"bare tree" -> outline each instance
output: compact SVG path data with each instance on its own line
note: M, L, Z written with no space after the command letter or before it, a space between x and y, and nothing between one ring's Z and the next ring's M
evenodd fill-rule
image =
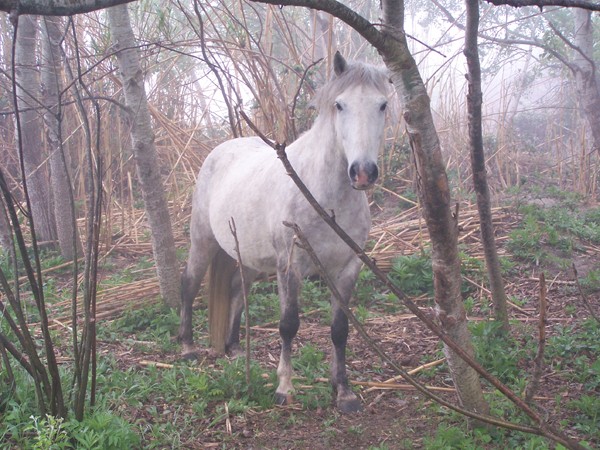
M410 53L404 31L404 3L400 0L386 0L383 4L383 13L387 39L380 50L386 64L391 71L394 84L404 101L404 118L416 162L419 196L423 206L424 216L430 233L432 246L432 265L434 276L435 298L439 320L445 332L469 354L474 354L461 295L460 260L458 254L458 234L457 217L453 214L449 187L438 136L434 125L430 107L430 100L414 59ZM489 410L484 399L478 375L465 361L446 346L444 350L460 401L467 409L485 413Z
M71 260L82 253L82 249L75 221L74 201L71 186L70 175L67 169L67 162L62 142L61 126L63 113L59 94L61 87L61 69L63 61L60 45L62 34L60 27L61 21L58 17L44 17L42 21L42 58L41 71L43 102L45 106L44 114L46 141L50 155L49 160L51 172L50 182L51 182L55 220L59 246L62 256L67 260Z
M17 123L18 129L17 134L21 142L20 146L26 184L31 204L36 236L37 240L53 247L56 239L56 233L53 210L50 205L50 191L48 174L42 151L41 123L39 109L39 89L40 81L36 57L38 29L37 17L26 15L18 19L17 36L15 46L16 76L16 91L20 113Z
M471 166L480 222L480 228L488 277L490 284L495 317L504 332L508 334L509 328L507 305L507 300L495 240L492 219L490 196L487 180L485 158L483 144L482 119L482 105L483 97L481 87L481 72L478 47L479 13L479 0L466 0L467 21L465 35L465 46L464 53L467 59L468 71L468 94L467 99L470 147Z
M480 33L481 37L487 41L493 43L514 46L530 46L540 48L548 55L562 64L571 71L575 80L577 100L589 125L595 148L600 151L600 79L598 67L598 56L593 52L594 40L594 32L591 9L600 9L599 5L594 8L584 2L574 2L563 6L575 6L581 3L581 8L573 8L571 12L573 16L573 32L562 30L553 22L552 11L543 15L543 21L539 26L538 33L545 32L549 28L563 44L564 49L555 48L545 39L541 39L535 35L525 36L506 28L506 37L502 38L484 33ZM449 14L448 10L443 11L451 22L462 28L458 21ZM496 4L514 4L514 6L525 6L516 1L512 2L502 0ZM546 2L538 0L533 5L543 6ZM531 1L526 3L531 6Z
M117 56L126 102L132 122L131 134L133 150L151 232L152 244L161 293L165 302L172 307L178 306L180 302L179 267L175 251L175 245L168 208L158 164L150 114L147 103L143 74L140 63L140 59L130 22L129 13L126 5L120 5L107 9L112 37L117 51Z
M599 68L594 56L594 37L592 23L592 11L577 8L573 10L574 18L574 36L572 48L573 52L573 70L576 82L577 89L582 108L588 121L593 138L596 150L600 151L600 81Z

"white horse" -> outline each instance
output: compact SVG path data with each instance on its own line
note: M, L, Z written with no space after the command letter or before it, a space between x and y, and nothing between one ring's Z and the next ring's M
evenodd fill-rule
M316 269L308 255L294 244L293 231L281 223L285 221L298 223L347 304L351 295L361 266L359 259L316 213L286 173L274 150L257 137L233 139L216 147L206 159L199 173L194 194L190 229L191 245L188 261L182 277L182 303L179 336L184 357L193 356L192 323L192 304L209 264L209 321L211 344L217 351L233 353L240 351L239 332L243 303L241 275L236 267L235 242L229 224L234 218L247 289L259 273L276 273L280 303L281 356L277 372L279 384L276 390L276 400L280 405L289 402L293 391L291 357L292 341L299 327L298 294L303 278L316 274ZM334 212L336 222L360 245L364 247L371 224L368 202L364 190L370 188L378 178L377 157L383 143L388 77L383 70L369 65L348 62L337 52L334 59L335 77L320 90L316 99L319 114L311 129L286 148L288 159L310 191L325 210ZM360 402L348 385L345 364L345 350L348 332L348 319L333 301L331 336L334 348L331 366L331 382L337 393L337 407L344 412L360 411Z

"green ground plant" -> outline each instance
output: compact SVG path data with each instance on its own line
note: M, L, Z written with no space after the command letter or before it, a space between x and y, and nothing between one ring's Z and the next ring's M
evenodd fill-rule
M267 411L273 419L291 428L306 420L302 413L282 412L274 407L275 371L266 369L255 362L251 362L250 385L246 384L244 359L218 360L209 364L176 364L171 370L152 367L123 367L114 354L99 357L97 402L81 422L38 416L32 400L35 396L23 373L17 374L15 394L0 392L0 443L0 449L79 448L150 448L185 447L184 439L200 438L207 428L213 430L228 417L241 419L255 411ZM600 440L597 424L600 416L600 402L596 394L600 386L600 326L590 319L566 326L554 326L548 336L545 363L558 377L580 385L582 395L564 400L558 393L555 407L564 411L562 425L578 431L596 441ZM597 243L596 227L600 218L600 209L577 212L579 219L566 215L567 205L554 208L524 210L525 218L519 236L542 263L550 260L545 253L550 247L566 254L578 251L578 238ZM492 322L473 321L470 326L478 359L486 368L519 393L524 391L530 376L529 368L538 342L514 324L514 336L501 337ZM498 430L470 429L465 418L423 402L423 407L442 420L434 436L426 436L418 446L429 449L469 449L492 448L542 449L552 448L543 438ZM151 343L144 351L173 353L177 351L174 339L179 323L178 312L157 304L125 313L119 318L99 328L99 339L126 345L129 339L138 351L139 341ZM293 361L297 376L295 398L306 412L329 408L333 398L331 386L316 379L329 377L329 365L324 352L311 343L298 346ZM352 305L361 322L377 315L392 314L402 310L401 302L388 296L370 271L364 269L359 276ZM398 258L390 276L409 295L432 295L432 277L429 251ZM276 282L260 280L250 292L251 324L276 323L280 317ZM316 311L315 317L328 326L330 318L329 292L318 279L305 282L301 295L302 311ZM524 420L510 402L496 392L487 395L493 413L519 421ZM481 262L461 252L463 274L480 283L484 276L484 268ZM114 286L135 280L148 262L107 278L104 286ZM206 308L201 302L194 311L195 330L200 340L207 330ZM580 280L583 288L591 292L600 286L600 270L592 269ZM341 430L339 416L333 414L320 432L329 435L333 444ZM44 287L52 301L65 299L57 279L49 277ZM469 312L484 308L465 286L465 307ZM425 380L435 379L447 369L440 367L421 372L420 377ZM225 448L236 438L223 433L222 441ZM355 424L346 431L359 435L364 429ZM527 297L511 299L519 306L525 307ZM128 421L133 411L141 412L139 421ZM372 373L386 372L375 364ZM410 448L410 441L403 441L404 448ZM435 359L441 354L425 356Z
M539 265L548 262L568 267L570 263L569 259L579 247L578 240L594 243L600 243L600 208L584 210L578 205L569 200L565 200L556 205L549 207L528 204L520 207L519 211L523 216L522 223L520 227L510 233L507 245L509 249L516 258Z

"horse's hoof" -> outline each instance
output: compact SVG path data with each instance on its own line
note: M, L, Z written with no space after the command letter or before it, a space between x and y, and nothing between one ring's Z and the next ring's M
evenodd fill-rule
M199 354L197 351L191 351L183 353L182 352L181 359L181 360L186 361L193 361L198 360L200 355Z
M289 405L293 403L293 397L291 393L285 394L275 392L275 403L280 406Z
M245 351L239 344L237 345L232 345L226 348L226 353L230 358L235 359L242 356L245 356Z
M356 413L362 411L362 406L360 400L357 398L353 398L351 399L339 400L337 403L337 407L341 413L347 414Z

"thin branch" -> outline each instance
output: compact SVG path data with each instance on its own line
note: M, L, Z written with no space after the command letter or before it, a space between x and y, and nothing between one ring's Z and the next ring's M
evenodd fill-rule
M200 47L203 55L204 61L208 66L210 70L216 78L225 103L227 108L230 127L234 137L239 137L241 134L241 129L239 129L239 123L236 123L234 115L234 111L229 98L226 93L226 90L220 74L221 69L217 67L217 65L210 60L208 53L208 47L205 40L204 22L199 7L199 2L196 0L194 2L194 9L199 25L199 30L197 30L190 18L185 15L194 31L200 40ZM239 96L235 90L234 91L238 97L238 102L241 103ZM183 6L180 10L184 11Z
M235 249L237 256L237 261L240 274L245 313L245 349L246 381L249 392L252 388L250 381L250 334L249 311L248 299L246 289L245 277L237 233L237 230L234 219L232 216L229 222L230 230L234 238L235 244Z
M478 35L487 41L502 45L516 45L531 46L539 48L543 50L551 55L567 67L574 73L578 68L566 58L554 49L537 39L521 37L512 39L508 38L498 38L479 31ZM441 12L445 15L447 20L461 30L465 31L465 26L453 16L451 12L446 8L437 0L431 0Z
M323 60L323 58L321 58L308 65L305 69L299 83L298 87L294 96L291 111L293 134L295 136L297 136L297 132L295 122L295 113L298 99L299 99L302 87L307 76L309 71Z
M584 59L589 63L592 70L592 76L595 76L594 71L595 73L595 62L586 55L581 49L581 48L575 45L561 32L557 28L552 21L548 20L546 21L554 33L570 48L576 52ZM582 70L578 66L574 64L573 67L577 70ZM575 70L572 67L571 70Z
M251 0L254 2L275 5L282 7L289 6L299 6L326 12L339 19L351 27L355 30L378 50L384 48L386 44L386 35L376 28L373 24L349 7L335 0ZM400 30L394 30L396 33Z
M534 367L531 380L527 387L525 397L526 402L531 403L534 396L538 389L543 367L543 363L545 350L546 336L545 325L546 327L547 303L546 293L547 295L545 276L542 271L539 278L540 293L539 296L540 303L539 307L538 336L538 347L536 356L534 360Z
M491 374L458 344L431 318L426 314L395 285L390 280L376 264L364 251L338 224L321 206L301 180L288 159L285 150L285 145L276 144L275 148L278 157L282 162L287 173L307 200L319 215L346 244L354 251L359 258L390 291L403 302L406 307L452 350L465 361L477 372L533 420L538 426L536 434L541 434L548 438L560 443L569 448L582 449L585 448L559 431L551 429L549 424L521 398L499 380Z
M4 351L7 350L17 361L29 374L33 378L35 378L35 371L27 359L8 339L3 333L0 333L0 348L4 359L5 355ZM8 360L6 359L7 370L11 373L10 366Z
M370 337L360 322L344 302L335 284L318 258L311 245L299 226L294 223L284 222L284 225L294 230L295 235L299 242L295 244L306 251L317 268L331 292L336 305L340 307L369 346L380 358L387 363L408 382L427 397L448 408L474 419L494 425L506 428L539 435L544 434L538 429L519 425L507 422L484 414L480 414L463 408L445 400L435 394L427 387L408 374L404 369L387 355Z
M135 0L78 0L74 1L70 0L0 0L0 11L18 15L26 14L48 16L70 16L104 9L116 5L129 3Z

